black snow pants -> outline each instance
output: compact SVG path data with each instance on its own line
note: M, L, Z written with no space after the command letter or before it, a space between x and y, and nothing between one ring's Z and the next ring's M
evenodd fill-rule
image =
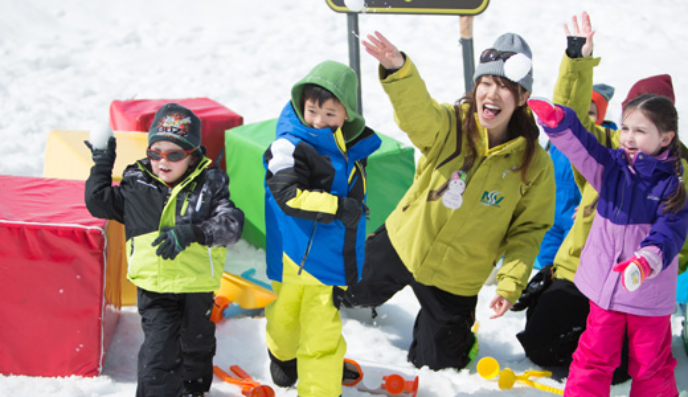
M406 286L410 284L419 301L421 308L416 318L413 330L413 338L408 355L409 361L419 368L426 365L435 370L450 368L462 369L470 362L469 353L475 341L471 328L475 321L475 307L477 303L477 296L466 297L455 295L431 286L427 286L417 282L398 256L389 239L387 231L384 225L366 240L365 259L361 281L347 289L347 304L356 307L373 307L381 305Z
M590 307L588 298L584 296L572 282L564 279L555 279L550 287L544 291L536 302L527 309L525 330L516 335L522 345L528 358L536 364L546 368L555 369L563 377L567 376L573 353L577 348L580 337L585 329ZM620 383L630 378L628 374L628 339L626 338L623 346L620 366L614 371L613 384Z
M216 351L215 324L209 320L213 305L213 292L176 294L151 292L138 288L137 304L145 337L138 356L138 372L137 397L180 397L182 393L197 392L207 392L210 388L213 375L212 361Z

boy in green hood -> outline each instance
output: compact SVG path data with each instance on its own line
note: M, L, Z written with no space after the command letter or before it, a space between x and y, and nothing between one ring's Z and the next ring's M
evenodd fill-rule
M342 328L338 302L333 301L333 293L359 281L362 268L366 233L365 204L367 186L365 168L367 157L380 147L381 140L356 111L357 76L351 68L338 62L324 61L316 66L292 88L292 98L279 116L275 140L264 154L266 196L267 272L277 297L265 310L267 322L266 337L272 378L276 385L289 388L300 378L297 388L300 397L340 397L346 344L341 333Z

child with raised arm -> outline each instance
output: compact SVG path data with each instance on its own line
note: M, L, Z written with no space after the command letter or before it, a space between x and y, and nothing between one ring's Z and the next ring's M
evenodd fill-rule
M339 309L342 287L358 283L362 269L366 231L365 202L367 187L365 168L368 157L381 146L381 140L356 111L357 76L351 68L336 61L323 61L292 87L290 102L283 109L278 121L275 140L264 154L266 194L267 272L278 298L265 308L267 323L266 333L271 375L276 386L289 387L297 383L299 397L340 397L346 343L341 333L342 327Z
M574 279L575 285L591 301L586 330L581 337L571 365L565 392L567 396L609 396L613 371L619 364L624 335L629 339L629 372L632 378L631 396L678 396L674 374L676 362L671 353L671 314L674 310L678 267L678 254L685 240L688 229L688 209L682 179L677 112L672 102L664 96L649 94L640 96L625 104L619 137L620 149L607 149L582 126L575 112L569 108L552 105L546 101L531 99L528 103L552 141L600 194L595 218Z
M219 288L225 261L226 247L240 239L245 215L229 200L228 175L217 167L207 168L211 162L201 144L201 121L192 111L175 103L163 105L157 112L148 135L147 157L126 168L120 185L112 185L112 170L116 155L116 140L111 136L105 148L95 148L89 143L95 164L86 183L85 202L90 213L96 217L115 220L124 224L127 243L128 277L137 287L137 303L145 339L139 351L137 397L183 396L190 397L203 396L210 388L213 375L213 358L216 349L215 324L209 320L213 305L213 292Z

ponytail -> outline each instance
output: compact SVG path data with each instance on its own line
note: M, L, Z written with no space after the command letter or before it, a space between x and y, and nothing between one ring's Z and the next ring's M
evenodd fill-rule
M669 146L670 156L673 155L676 174L679 183L675 191L667 197L667 198L664 202L664 207L663 212L665 213L669 212L676 213L684 207L687 197L686 188L683 177L682 168L682 159L688 160L686 154L685 147L680 141L676 135Z

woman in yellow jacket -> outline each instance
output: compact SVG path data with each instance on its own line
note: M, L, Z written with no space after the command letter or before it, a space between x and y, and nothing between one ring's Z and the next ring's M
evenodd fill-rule
M498 288L490 304L496 318L507 312L518 298L527 282L543 236L553 223L555 182L552 161L538 143L539 130L525 104L532 88L532 56L529 46L520 36L510 33L500 36L492 47L483 52L474 77L476 85L472 92L455 104L440 104L431 98L411 59L401 52L377 31L363 42L368 53L379 60L381 82L393 105L397 123L421 152L414 182L386 222L366 243L366 256L361 283L349 288L340 301L345 305L370 307L382 304L406 285L411 285L421 305L415 324L408 358L417 367L428 366L432 369L463 368L469 363L476 340L472 332L478 293L500 258L504 262L497 274Z

